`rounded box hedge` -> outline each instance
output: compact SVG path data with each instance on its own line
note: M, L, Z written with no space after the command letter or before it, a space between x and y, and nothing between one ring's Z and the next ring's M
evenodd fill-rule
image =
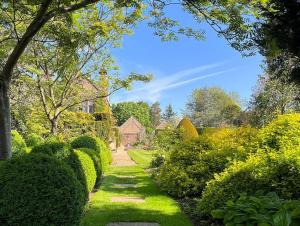
M77 156L74 152L69 145L63 142L55 141L47 141L43 143L34 147L31 152L32 154L37 153L41 153L49 155L54 157L66 163L72 168L74 172L81 184L81 188L82 190L85 194L84 202L86 203L88 199L88 189L86 176L80 161Z
M71 142L71 146L76 149L85 148L93 149L99 156L101 161L102 169L102 171L106 171L107 170L109 165L112 161L112 154L111 152L105 143L105 142L100 139L96 137L87 136L85 135L86 136L81 136L77 138Z
M74 226L79 225L84 206L82 202L83 194L80 189L80 184L71 168L66 164L50 156L43 154L32 154L10 160L0 165L0 225L11 226L23 225L38 226L46 225L65 226Z

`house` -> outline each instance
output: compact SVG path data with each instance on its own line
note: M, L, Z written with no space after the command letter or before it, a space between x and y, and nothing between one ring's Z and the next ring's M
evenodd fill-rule
M120 126L119 130L121 135L122 144L126 147L132 146L134 144L140 141L144 140L144 139L146 135L146 130L144 126L135 118L134 117L130 117L124 124Z

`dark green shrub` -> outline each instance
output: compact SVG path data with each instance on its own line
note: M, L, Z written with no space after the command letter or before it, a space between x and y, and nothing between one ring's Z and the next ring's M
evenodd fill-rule
M34 133L32 133L28 135L26 141L26 143L28 147L32 147L40 144L43 142L43 138L40 136Z
M84 206L83 197L84 195L79 188L80 184L71 168L64 163L52 157L42 154L31 154L22 157L9 160L0 165L0 225L11 226L23 226L27 225L34 226L50 225L57 226L74 226L79 225Z
M71 142L72 147L76 149L85 148L93 149L99 156L101 160L102 170L104 172L107 170L109 165L112 161L112 154L111 152L105 143L105 142L98 138L89 136L80 136Z
M238 196L240 192L245 192L250 195L254 194L258 191L262 191L264 193L275 192L283 199L300 199L300 151L291 151L263 153L257 153L256 155L252 155L244 162L236 162L221 173L215 176L215 179L211 180L206 186L201 199L199 202L199 208L200 214L207 215L213 210L225 204L229 200L235 200Z
M160 153L156 153L153 157L152 161L151 159L150 167L152 168L156 168L161 167L164 163L165 159L165 155L164 155Z
M189 118L183 118L178 125L178 127L176 127L182 131L182 138L184 141L188 141L197 137L198 137L198 133L197 130L192 123Z
M89 155L92 160L93 160L94 164L94 165L96 172L97 177L96 178L95 186L97 189L100 185L101 180L102 176L102 168L101 161L99 157L100 156L96 154L94 150L86 148L81 148L79 149Z
M94 163L90 156L84 152L79 150L75 150L74 153L77 157L80 162L82 170L83 170L85 176L86 182L86 184L88 192L91 192L93 189L95 185L96 179L96 172L95 168Z
M82 190L85 194L85 199L87 202L88 198L88 191L86 178L80 161L77 156L68 144L61 142L60 142L55 139L50 141L49 140L41 144L36 146L32 149L31 153L43 153L48 155L53 156L62 161L68 164L72 168L76 175L82 186L81 187Z
M12 137L12 154L13 156L17 156L22 155L27 153L27 146L24 140L20 134L15 130L13 130L11 131Z
M42 153L54 156L59 159L64 160L69 157L71 149L69 145L66 143L55 140L48 140L43 143L33 147L31 151L31 153Z
M300 200L295 201L280 199L276 193L269 193L266 195L262 195L248 196L244 193L235 201L228 201L225 207L212 211L213 218L218 219L222 219L225 225L258 225L281 226L283 225L288 226L298 226L300 221Z

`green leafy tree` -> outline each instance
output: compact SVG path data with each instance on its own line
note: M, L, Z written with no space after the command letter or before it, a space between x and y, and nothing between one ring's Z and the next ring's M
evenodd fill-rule
M176 112L174 112L171 104L167 105L167 106L164 113L163 114L162 118L167 121L169 121L173 119L175 116L176 118Z
M160 104L159 102L155 102L155 103L151 105L150 110L150 115L151 119L152 127L155 128L160 124L161 118L161 111Z
M252 96L249 107L249 111L251 112L251 124L258 127L262 127L274 119L279 114L284 114L290 111L300 111L299 93L299 89L298 85L291 83L286 80L276 78L272 78L267 74L260 77L258 81L256 89Z
M219 87L213 87L211 88L205 88L197 89L193 91L192 95L186 105L185 113L193 122L197 127L216 127L220 126L223 122L232 123L234 121L240 108L239 105L239 98L237 94L233 93L227 93Z
M150 108L148 104L144 102L120 102L122 103L113 104L112 107L112 112L114 117L116 118L118 126L122 125L124 122L132 116L134 116L141 124L147 128L150 128L151 124L150 112Z
M22 64L22 61L28 59L26 55L29 46L37 46L41 43L48 43L49 47L53 42L62 44L60 46L72 47L77 45L77 36L75 35L70 39L64 36L67 30L71 30L69 26L66 31L66 25L71 25L75 23L73 13L81 11L85 8L91 16L96 13L105 1L95 0L66 0L62 1L46 0L35 1L27 0L13 1L9 0L5 0L0 2L0 31L1 35L0 44L0 108L0 144L1 148L0 155L1 160L11 157L11 124L10 109L9 90L13 75L18 76L18 71L16 66ZM141 5L137 1L123 2L118 1L111 3L117 8L129 9L133 14L127 19L129 21L140 15ZM98 20L93 30L97 31L103 27L103 21ZM76 34L80 36L80 30ZM96 7L95 3L100 3ZM85 25L90 27L90 24Z

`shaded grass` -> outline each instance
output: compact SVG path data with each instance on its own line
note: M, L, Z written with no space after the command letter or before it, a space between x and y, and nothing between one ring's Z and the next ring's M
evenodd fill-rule
M149 151L129 151L132 158L137 162L137 166L113 166L106 175L101 186L99 191L94 195L89 205L89 208L82 220L81 226L104 226L112 222L156 222L163 226L191 226L191 224L187 217L181 212L177 203L165 194L161 193L148 174L144 172L143 168L147 168L152 158L149 153ZM114 196L121 196L140 197L145 199L145 203L112 203L110 198ZM136 184L137 188L122 188L114 187L114 184ZM135 176L135 178L123 178L119 176Z

